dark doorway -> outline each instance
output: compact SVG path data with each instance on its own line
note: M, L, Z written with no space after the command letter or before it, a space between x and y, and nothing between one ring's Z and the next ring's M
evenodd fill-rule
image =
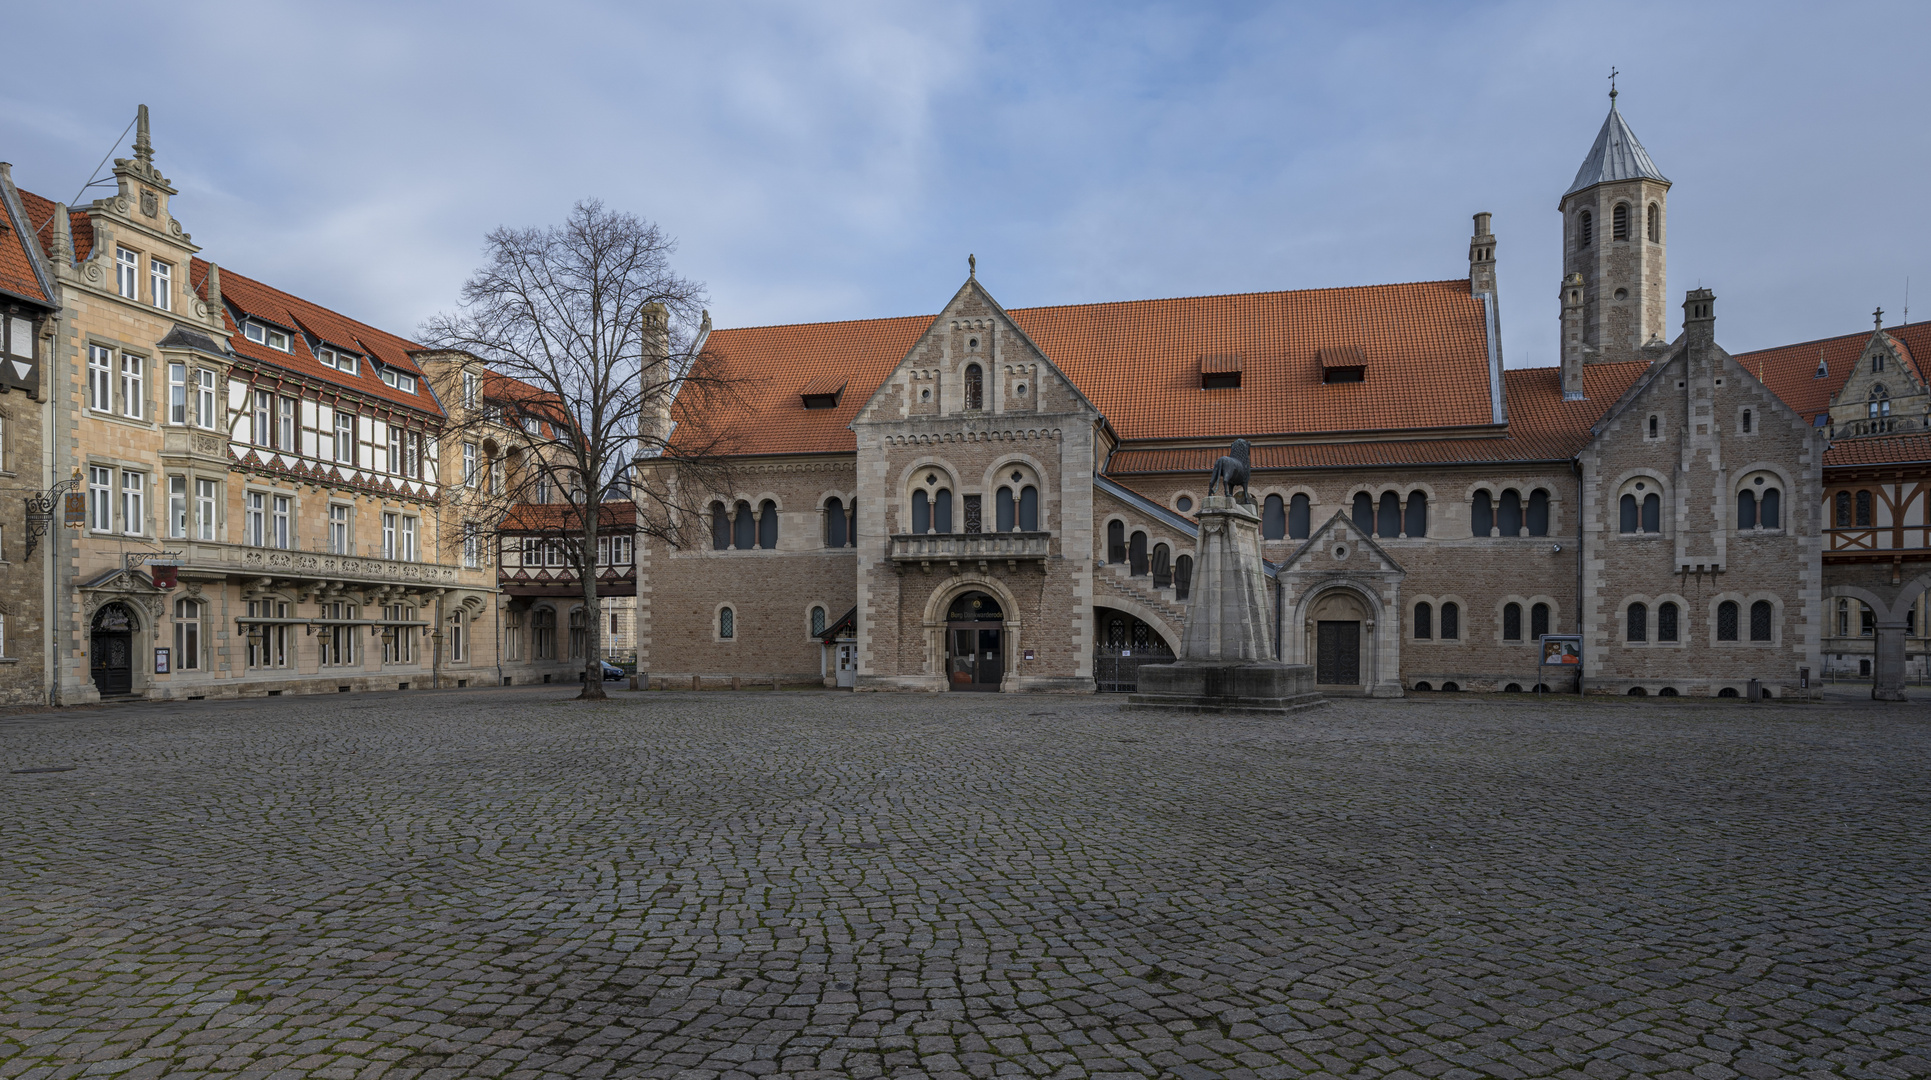
M1097 636L1095 647L1094 675L1098 693L1131 693L1137 691L1138 668L1148 664L1171 664L1175 658L1164 638L1150 625L1127 613L1111 609L1095 608Z
M962 596L949 608L946 634L949 689L961 691L998 691L1003 674L1003 613L995 599L983 593L973 592Z
M1360 621L1327 621L1317 622L1317 683L1336 685L1360 685Z
M92 680L101 696L124 695L132 691L132 633L134 626L132 614L122 603L111 603L99 610L93 620L90 651Z

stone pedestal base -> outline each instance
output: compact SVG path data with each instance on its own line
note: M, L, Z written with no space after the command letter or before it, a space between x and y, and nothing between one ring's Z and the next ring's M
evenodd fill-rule
M1138 669L1138 692L1128 697L1128 708L1161 709L1209 713L1250 712L1285 714L1326 705L1326 699L1315 688L1315 669L1309 665L1291 665L1269 662L1183 661L1168 665L1149 665Z

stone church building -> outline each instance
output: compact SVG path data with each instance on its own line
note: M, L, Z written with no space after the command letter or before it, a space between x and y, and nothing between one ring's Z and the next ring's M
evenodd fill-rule
M1008 309L972 274L936 315L713 331L706 344L745 388L727 415L675 414L733 445L731 489L709 493L682 546L640 541L636 631L640 665L669 686L822 683L867 689L1084 692L1132 689L1138 664L1168 660L1188 604L1196 510L1212 463L1237 437L1251 440L1252 494L1262 514L1276 650L1283 661L1313 664L1329 694L1533 689L1542 634L1581 633L1588 689L1619 694L1731 696L1758 679L1776 696L1803 695L1821 665L1824 430L1718 345L1714 295L1692 290L1674 311L1665 290L1669 185L1612 102L1604 126L1562 199L1561 351L1556 366L1504 369L1490 215L1475 214L1466 276L1432 282Z

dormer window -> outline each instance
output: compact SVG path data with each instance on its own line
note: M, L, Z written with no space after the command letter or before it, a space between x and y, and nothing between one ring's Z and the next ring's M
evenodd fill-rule
M1365 383L1366 354L1359 348L1351 346L1321 348L1316 355L1322 369L1322 382L1326 384Z
M359 368L359 357L355 354L324 346L316 348L316 355L319 362L325 366L338 370L345 374L352 375L356 374Z
M244 335L249 340L258 344L263 344L283 352L292 352L290 335L284 331L251 320L243 324Z
M846 380L840 377L823 376L813 379L800 389L800 396L805 409L827 409L836 408L846 385Z
M1241 387L1242 367L1241 353L1202 355L1198 357L1201 388L1206 389L1235 389Z
M416 381L413 376L384 366L381 371L380 376L384 383L405 393L412 394L416 393Z

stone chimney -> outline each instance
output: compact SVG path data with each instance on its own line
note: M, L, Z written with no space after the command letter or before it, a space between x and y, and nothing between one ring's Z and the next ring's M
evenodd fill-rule
M1687 346L1693 348L1714 346L1714 293L1710 290L1700 288L1688 291L1684 304L1684 328Z
M640 419L641 455L654 456L661 452L670 435L670 408L673 389L671 385L670 346L667 308L662 303L650 303L643 309L641 334L642 352L640 399L643 415Z
M57 273L67 272L71 270L74 262L74 250L69 207L63 203L56 203L54 208L50 246L50 259Z
M1471 293L1477 295L1486 293L1492 296L1498 295L1496 273L1495 250L1496 242L1491 230L1491 212L1479 212L1474 215L1474 227L1469 253Z
M223 303L218 265L210 262L206 280L206 298L210 311L211 321L216 327L226 329L223 317Z
M1561 308L1560 369L1564 400L1571 401L1584 399L1583 371L1587 348L1584 343L1584 281L1581 274L1572 272L1564 278L1560 292Z

